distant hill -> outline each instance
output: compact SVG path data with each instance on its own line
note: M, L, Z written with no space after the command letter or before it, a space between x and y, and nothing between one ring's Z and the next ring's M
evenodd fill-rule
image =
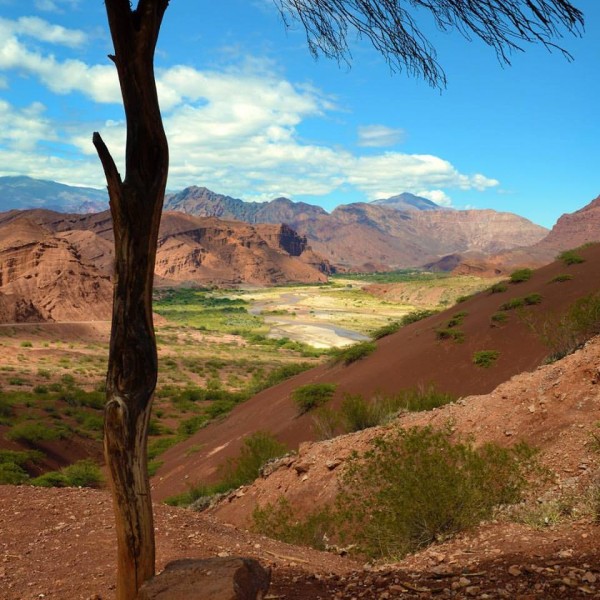
M403 211L410 210L450 210L449 208L443 207L428 199L423 197L417 196L407 192L385 199L376 200L371 202L371 204L383 206Z
M293 202L286 198L281 197L267 202L248 202L213 192L205 187L191 186L175 194L169 194L165 199L165 209L178 211L197 216L238 220L253 224L258 223L285 223L290 225L306 219L329 214L325 210L317 206L302 202Z
M552 261L561 251L577 247L587 243L600 241L600 195L580 210L562 215L549 233L535 244L523 247L519 247L491 255L480 252L470 252L445 256L427 266L435 270L452 272L456 274L495 275L503 274L522 266L528 266L532 267L545 265Z
M108 195L106 190L99 190L91 188L70 186L52 181L40 180L24 176L6 176L0 178L0 210L5 211L13 209L22 210L40 208L62 212L71 212L82 213L99 212L108 209Z
M109 318L112 300L113 240L110 212L82 215L68 215L41 209L28 211L11 211L0 214L0 322L97 320ZM204 284L227 285L246 283L261 285L295 282L308 283L324 282L332 266L308 246L307 240L284 224L251 225L235 221L223 221L213 218L200 218L175 212L165 212L162 217L154 279L158 285Z
M330 214L320 207L301 202L296 203L282 197L265 203L248 202L214 193L206 188L192 187L167 197L166 208L200 216L237 219L251 223L285 223L306 237L311 246L333 264L342 269L360 271L381 271L420 266L437 260L446 254L476 251L488 254L518 246L535 244L546 235L547 230L517 215L489 210L458 211L445 209L425 198L406 193L368 203L356 203L339 206Z

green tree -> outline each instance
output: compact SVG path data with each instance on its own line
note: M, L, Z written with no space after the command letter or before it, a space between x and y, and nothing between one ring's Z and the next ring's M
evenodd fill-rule
M118 549L117 600L134 600L140 585L154 574L155 551L153 522L147 465L146 448L151 406L157 378L157 356L152 317L152 288L158 231L166 185L169 161L168 145L161 118L154 73L154 53L163 19L170 0L138 0L135 7L129 0L104 0L115 53L109 56L117 68L127 124L125 175L123 179L100 133L94 133L93 141L106 176L115 237L115 280L112 325L106 388L104 443L115 509ZM510 52L521 49L524 42L539 42L549 48L558 48L556 41L564 31L577 33L583 22L582 14L566 0L435 0L274 0L285 22L297 19L305 27L310 52L343 61L350 59L348 36L357 34L369 40L394 70L406 69L410 74L424 77L431 85L444 86L445 78L432 45L417 24L417 9L426 9L441 29L456 29L466 37L478 37L494 48L501 61L508 63Z

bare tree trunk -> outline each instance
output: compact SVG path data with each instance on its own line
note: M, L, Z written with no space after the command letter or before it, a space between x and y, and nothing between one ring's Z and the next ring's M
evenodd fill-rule
M168 148L159 107L153 68L154 51L163 15L169 0L141 0L133 11L128 0L105 0L115 52L111 57L117 68L127 121L126 175L123 181L108 149L98 133L94 133L93 140L106 175L115 240L115 277L112 325L107 378L107 400L105 409L104 452L110 475L116 521L118 552L117 600L133 600L143 582L154 575L155 561L154 528L147 465L147 435L151 406L157 378L157 355L152 316L152 290L157 240L168 170Z

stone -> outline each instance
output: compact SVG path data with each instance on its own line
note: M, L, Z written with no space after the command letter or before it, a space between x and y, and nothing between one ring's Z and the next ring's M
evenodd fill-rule
M271 572L260 565L257 560L241 557L225 557L205 559L186 559L170 562L161 573L143 584L135 600L208 600L261 600L265 598L270 584Z
M298 475L309 472L310 467L310 463L306 462L298 462L293 465L293 467Z

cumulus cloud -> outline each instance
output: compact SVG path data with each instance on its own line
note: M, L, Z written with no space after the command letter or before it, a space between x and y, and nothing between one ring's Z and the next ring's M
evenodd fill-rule
M60 13L65 11L65 9L72 9L76 8L79 4L79 0L35 0L35 7L39 10L45 12L49 12Z
M171 155L169 187L176 190L191 184L204 185L217 191L248 199L262 200L278 196L325 195L349 186L361 191L370 199L385 197L405 191L419 192L439 203L449 204L448 189L485 189L498 185L497 181L481 174L470 175L459 172L450 162L434 155L401 153L390 151L366 156L343 149L305 142L300 134L303 120L325 116L335 109L330 98L317 89L293 84L282 77L267 62L249 60L238 66L222 71L199 70L189 66L177 65L157 70L157 84ZM99 187L103 185L102 171L90 140L92 131L99 130L119 165L123 165L125 122L92 117L93 121L70 123L49 121L41 104L23 109L6 106L0 141L0 166L32 175ZM16 71L35 77L52 92L63 95L81 93L96 103L121 104L117 77L113 64L91 65L77 59L59 59L38 49L32 50L22 38L42 34L38 21L22 23L0 20L0 72ZM364 146L375 147L397 142L404 132L380 124L360 128L359 136ZM46 40L64 44L79 39L71 30L53 30L49 26Z
M87 36L83 31L74 29L69 29L59 25L52 24L45 20L38 17L22 17L15 21L0 18L0 30L7 41L9 37L20 36L24 36L32 38L42 42L70 47L77 47L82 45L87 41Z
M451 198L443 190L437 189L432 190L421 190L417 192L416 191L416 195L426 198L432 201L441 206L447 207L451 206L452 202Z
M367 125L358 127L358 145L364 147L383 147L392 146L405 140L405 130L397 128L391 128L384 125Z

